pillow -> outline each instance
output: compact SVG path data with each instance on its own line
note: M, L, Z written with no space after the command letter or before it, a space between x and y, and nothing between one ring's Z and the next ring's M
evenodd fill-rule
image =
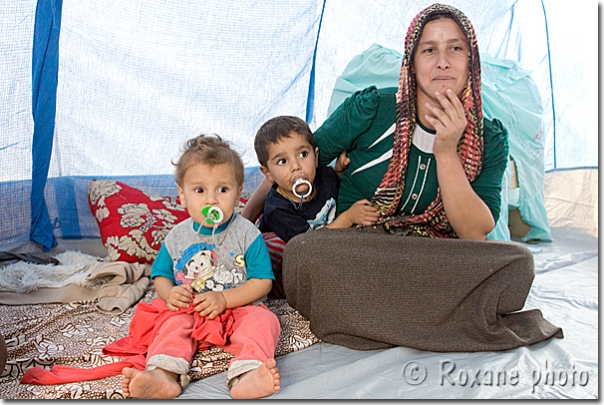
M187 210L180 204L179 196L149 196L140 190L117 181L105 180L93 180L90 185L88 195L88 200L91 211L98 224L103 245L107 248L110 260L115 261L136 262L152 264L167 234L175 225L189 217ZM248 199L241 197L239 204L234 210L239 213Z

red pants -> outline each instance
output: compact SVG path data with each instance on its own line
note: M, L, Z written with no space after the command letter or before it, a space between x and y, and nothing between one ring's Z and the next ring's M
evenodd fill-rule
M188 381L189 364L196 351L216 346L234 354L227 375L228 383L241 374L256 368L274 355L280 333L280 324L278 318L264 305L250 305L226 311L212 320L200 316L190 308L176 312L168 310L163 300L156 297L151 304L143 302L138 305L130 326L129 336L113 342L103 348L103 353L107 355L123 357L123 361L110 363L90 369L81 369L57 365L48 370L41 367L34 367L28 370L21 379L22 384L57 384L78 381L88 381L121 374L123 367L133 367L141 370L145 368L151 369L159 367L179 374L179 382L184 386Z
M206 320L199 326L199 315L185 312L176 313L164 319L148 348L147 357L147 369L158 367L179 374L181 385L186 385L188 381L187 375L191 359L199 348L216 346L235 355L231 360L227 376L228 381L246 372L256 368L268 359L273 357L280 333L280 324L278 318L264 305L248 305L230 310L212 320ZM222 333L216 333L217 328L222 329ZM154 306L160 303L153 302Z

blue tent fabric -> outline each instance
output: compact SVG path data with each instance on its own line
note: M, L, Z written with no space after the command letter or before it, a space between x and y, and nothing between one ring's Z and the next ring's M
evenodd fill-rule
M32 91L32 109L34 121L34 128L32 154L33 167L32 172L31 209L32 220L30 234L30 240L39 243L46 252L58 244L50 220L45 200L44 194L50 163L53 141L56 106L56 93L58 77L59 51L59 41L61 20L62 0L39 0L36 10L36 19L33 50Z
M543 111L541 95L528 70L523 69L514 61L496 59L487 54L481 54L483 81L483 110L487 118L500 118L509 132L510 157L514 161L518 178L518 198L515 202L524 220L531 229L521 238L523 241L536 240L552 242L551 232L544 201L543 185L545 170L543 135ZM507 227L507 222L499 221L493 234L498 237L501 227ZM507 183L511 182L511 169L507 168L506 175ZM509 185L502 190L509 193Z
M314 112L315 81L316 69L316 60L317 56L316 47L315 43L315 49L313 55L312 66L310 74L309 87L307 103L306 115L305 119L308 124L312 121ZM324 0L319 23L317 35L317 43L320 36L320 28L324 13L326 0Z

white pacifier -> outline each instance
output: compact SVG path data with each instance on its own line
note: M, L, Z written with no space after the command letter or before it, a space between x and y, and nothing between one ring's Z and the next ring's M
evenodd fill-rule
M216 225L221 223L224 219L224 213L219 207L215 206L208 205L202 209L201 213L206 217L205 221L212 225Z
M302 200L304 198L312 194L312 184L307 180L302 178L298 178L294 183L292 187L292 191L294 195ZM296 188L304 184L308 186L308 190L306 194L301 195L297 193Z

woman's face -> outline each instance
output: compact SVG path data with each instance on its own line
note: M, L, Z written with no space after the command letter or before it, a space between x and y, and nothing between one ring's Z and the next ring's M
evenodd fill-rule
M437 90L443 94L447 89L451 89L459 96L467 83L469 72L469 46L463 33L457 23L452 18L441 18L428 22L425 26L413 58L413 65L417 87L417 99L418 107L429 101L433 106L440 106L434 94Z

